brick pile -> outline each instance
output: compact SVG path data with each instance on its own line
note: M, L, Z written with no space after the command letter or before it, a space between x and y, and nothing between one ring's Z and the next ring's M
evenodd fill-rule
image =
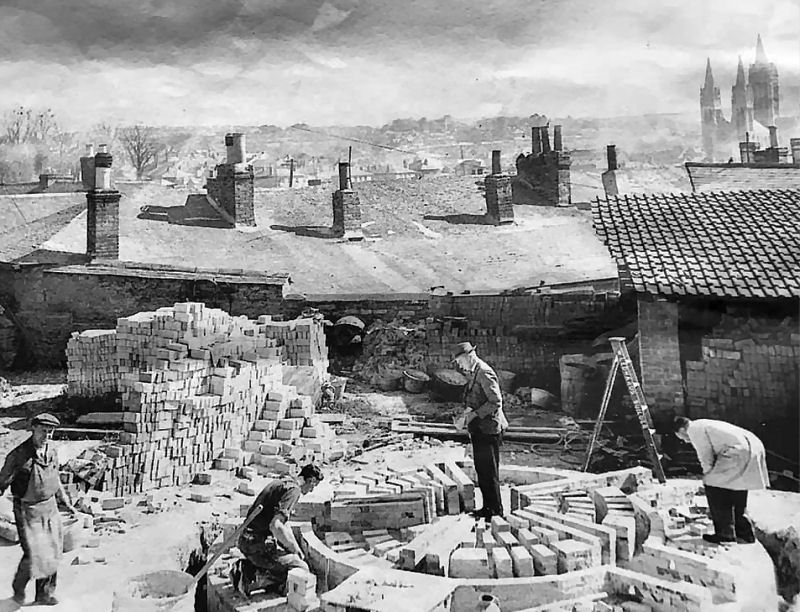
M314 417L314 401L283 382L286 368L307 367L323 377L327 368L322 323L313 319L274 321L266 314L253 321L244 316L234 317L198 303L180 303L173 306L118 319L117 329L99 334L85 333L75 338L75 358L70 360L70 380L83 381L88 393L104 390L120 392L124 428L119 445L106 448L110 461L103 480L103 487L120 495L163 486L184 484L211 466L229 470L252 461L269 474L292 472L300 460L323 460L344 452L341 443L335 440L331 428ZM95 338L103 338L103 354L88 352Z
M798 379L797 364L800 359L800 335L796 329L796 323L789 318L779 323L774 320L725 316L714 330L701 340L702 360L686 362L687 393L692 416L714 418L744 422L755 406L760 419L772 416L781 416L796 396Z
M115 392L117 388L118 371L114 366L117 348L115 330L89 330L82 332L74 332L68 341L66 350L68 370L67 375L67 394L71 396L90 397L95 397Z

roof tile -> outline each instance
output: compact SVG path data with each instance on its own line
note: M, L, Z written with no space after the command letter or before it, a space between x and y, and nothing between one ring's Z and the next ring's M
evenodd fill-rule
M592 207L595 228L614 258L624 266L636 291L664 295L694 295L761 298L800 297L800 189L770 189L737 192L620 196L597 200Z

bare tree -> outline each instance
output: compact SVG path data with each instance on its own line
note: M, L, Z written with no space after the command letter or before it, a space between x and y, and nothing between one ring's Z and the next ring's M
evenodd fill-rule
M30 143L47 143L50 137L58 133L58 129L55 116L50 109L38 111L20 106L8 112L5 118L5 141L14 145Z
M142 179L146 173L156 168L158 160L157 156L160 146L155 139L152 128L140 125L131 127L120 130L118 136L123 147L128 156L130 162L136 171L137 179Z

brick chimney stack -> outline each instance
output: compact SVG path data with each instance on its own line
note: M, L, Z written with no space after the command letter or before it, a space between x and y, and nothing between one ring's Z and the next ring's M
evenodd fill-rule
M794 165L800 165L800 138L790 138L790 146Z
M606 197L619 196L619 189L617 173L617 158L615 145L611 144L607 146L607 169L601 176L604 190Z
M553 206L569 206L571 202L571 188L570 179L571 153L563 149L562 126L558 125L554 127L554 149L550 147L549 126L532 127L532 153L528 155L519 155L516 160L517 176L512 180L513 190L513 203L518 204L527 204Z
M359 241L364 239L361 223L361 208L358 196L349 186L349 163L340 162L338 166L339 188L333 194L333 232L338 236L351 241Z
M93 186L87 193L87 254L91 260L119 260L119 203L121 194L112 188L112 167L113 157L108 153L106 144L102 144L93 159L94 171Z
M230 133L225 136L226 154L226 162L216 166L216 176L208 178L206 186L208 196L233 219L237 225L256 226L254 211L254 173L252 165L246 164L246 138L244 133Z
M509 224L514 223L513 196L510 175L502 173L500 150L492 150L492 174L484 177L485 195L487 210L487 218L496 225Z

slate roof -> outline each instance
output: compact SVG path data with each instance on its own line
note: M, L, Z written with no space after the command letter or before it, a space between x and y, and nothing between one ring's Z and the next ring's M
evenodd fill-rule
M592 207L595 230L618 263L622 282L640 293L665 296L712 296L734 298L787 298L800 296L800 190L757 190L738 192L715 192L688 194L631 195L596 200Z
M0 196L0 262L17 261L33 253L37 248L71 223L86 207L86 198L84 193L60 195L41 195L33 196L27 195Z
M170 189L154 184L120 186L120 257L121 261L204 268L235 268L268 273L288 273L292 281L291 292L318 295L424 293L439 285L450 291L495 291L617 277L616 265L592 229L590 213L570 208L518 206L514 225L494 226L484 224L485 202L472 177L439 176L420 179L359 183L354 187L361 201L365 240L353 243L329 237L332 220L331 188L327 186L296 189L255 190L256 228L229 228L206 217L207 211L191 204L200 196L191 190ZM40 247L61 254L80 254L86 251L86 215L84 211Z
M800 165L784 164L740 164L696 163L688 162L685 166L694 192L721 191L745 191L755 189L800 189Z

